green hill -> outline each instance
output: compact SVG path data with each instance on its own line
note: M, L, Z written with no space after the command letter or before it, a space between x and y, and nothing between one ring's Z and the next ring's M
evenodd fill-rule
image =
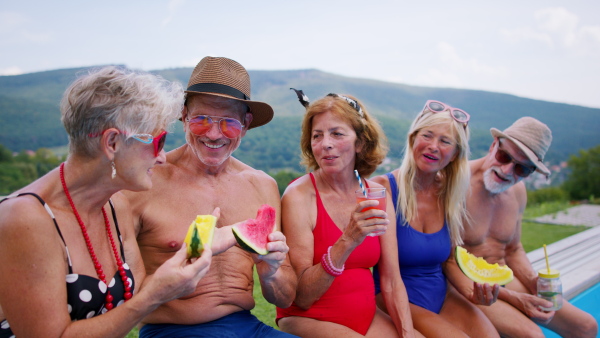
M473 90L422 87L364 79L345 77L312 69L304 70L270 71L250 71L253 99L267 102L272 105L276 113L274 120L266 126L250 131L235 155L249 164L266 171L274 171L286 168L303 171L299 164L299 149L300 121L304 111L290 87L302 89L313 101L331 92L351 94L359 98L374 115L381 121L391 146L390 158L400 157L406 131L411 120L420 110L427 99L437 99L470 112L472 135L471 144L473 157L480 156L488 149L491 139L489 127L505 128L518 118L527 115L537 118L549 125L553 132L554 140L546 159L554 164L563 161L581 149L588 149L600 143L600 109L536 100L505 94ZM0 76L0 143L13 151L64 146L68 140L60 122L59 103L63 92L72 80L87 68L57 70L13 76ZM180 82L186 85L192 68L175 68L153 71L167 79ZM181 125L178 121L167 143L167 150L180 145L184 142Z

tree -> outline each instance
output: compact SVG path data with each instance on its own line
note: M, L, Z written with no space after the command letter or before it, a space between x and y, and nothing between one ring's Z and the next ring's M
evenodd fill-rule
M283 193L291 181L303 175L303 174L298 172L287 170L282 170L275 173L270 173L270 177L271 176L276 180L279 189L280 195L283 195Z
M0 144L0 162L12 162L13 158L11 151L7 148Z
M600 144L588 150L580 150L578 156L572 154L567 163L571 171L562 188L568 192L572 199L581 200L600 196Z

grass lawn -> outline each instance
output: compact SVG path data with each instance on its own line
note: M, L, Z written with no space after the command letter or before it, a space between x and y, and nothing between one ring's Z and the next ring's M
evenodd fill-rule
M524 221L522 227L522 244L527 252L540 248L545 244L549 244L588 229L587 227L581 226L567 226L546 224ZM251 312L260 320L268 325L277 328L275 321L275 306L269 303L263 298L258 281L258 277L255 270L254 275L255 281L253 294L256 302L256 306ZM527 208L524 218L529 219L567 209L570 205L564 202L545 203ZM126 338L137 338L137 329L133 329Z

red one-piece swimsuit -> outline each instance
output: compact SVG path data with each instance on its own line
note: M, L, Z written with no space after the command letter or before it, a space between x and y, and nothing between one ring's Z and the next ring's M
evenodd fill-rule
M328 290L306 311L293 304L285 309L277 308L277 320L284 317L295 316L307 317L336 323L346 326L363 335L367 333L375 314L376 308L373 277L370 268L377 264L381 251L379 237L367 237L351 254L345 263L345 269L341 276L335 278ZM313 231L314 241L314 249L313 264L320 264L321 257L327 252L327 248L335 243L343 233L329 216L320 198L312 172L310 176L316 193L317 207L317 218L316 225Z

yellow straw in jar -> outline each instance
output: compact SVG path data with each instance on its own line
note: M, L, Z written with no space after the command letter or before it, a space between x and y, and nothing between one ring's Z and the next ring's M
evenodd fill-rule
M550 268L548 256L547 251L546 244L543 244L544 251L545 255L546 264L547 268L547 273L550 274Z

